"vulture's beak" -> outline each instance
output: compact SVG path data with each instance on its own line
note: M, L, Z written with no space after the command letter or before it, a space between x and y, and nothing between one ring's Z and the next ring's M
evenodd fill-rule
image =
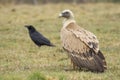
M28 28L28 26L26 24L24 27Z

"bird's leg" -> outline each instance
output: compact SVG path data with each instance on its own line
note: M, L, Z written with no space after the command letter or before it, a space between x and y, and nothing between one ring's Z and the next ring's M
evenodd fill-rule
M77 70L77 67L72 60L71 58L71 62L73 70Z
M71 62L73 70L75 70L75 66L71 58Z
M63 69L66 71L71 71L75 70L75 66L71 58L70 59L70 66L71 64L73 65L68 68ZM72 68L71 69L71 67L72 67Z
M77 70L78 68L73 62L73 70Z

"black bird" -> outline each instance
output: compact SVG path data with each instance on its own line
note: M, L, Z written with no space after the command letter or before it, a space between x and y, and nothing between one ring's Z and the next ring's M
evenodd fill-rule
M53 47L56 45L54 45L45 37L40 33L31 25L26 25L24 26L28 29L29 33L30 36L32 40L37 46L42 47L40 46L45 45Z

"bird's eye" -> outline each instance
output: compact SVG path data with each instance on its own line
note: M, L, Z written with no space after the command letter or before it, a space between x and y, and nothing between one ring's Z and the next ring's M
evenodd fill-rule
M65 12L65 14L69 14L69 12Z

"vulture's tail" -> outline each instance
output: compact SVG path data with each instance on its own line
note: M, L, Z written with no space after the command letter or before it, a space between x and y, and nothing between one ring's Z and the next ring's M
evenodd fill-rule
M99 50L97 55L102 59L104 69L107 69L107 65L105 59L105 58L101 51Z

